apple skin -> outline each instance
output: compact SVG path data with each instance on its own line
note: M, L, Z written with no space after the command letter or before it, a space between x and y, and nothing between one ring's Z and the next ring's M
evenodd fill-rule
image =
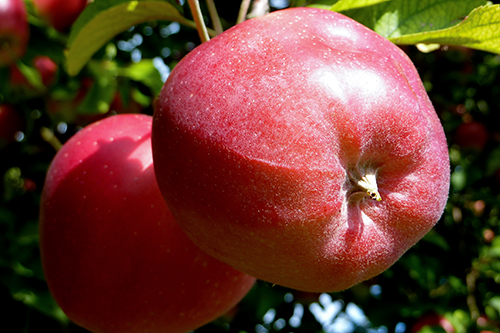
M206 324L233 307L251 289L255 279L236 270L204 253L190 241L177 224L162 198L153 173L151 145L151 115L117 115L90 125L73 136L56 155L48 171L42 194L40 217L40 242L42 263L49 288L56 301L72 321L94 332L185 332Z
M32 0L40 16L44 18L52 27L61 32L67 31L85 8L89 0Z
M167 80L157 100L154 114L152 143L156 175L160 189L172 212L191 239L208 253L242 271L265 281L304 291L326 292L343 290L384 271L431 229L441 216L448 197L450 170L447 144L443 129L412 62L399 48L377 34L343 15L324 10L308 8L292 8L241 23L198 47L181 60ZM373 178L378 185L381 201L371 200L368 190L375 196ZM360 183L362 176L368 176L372 181Z
M27 20L27 11L23 0L3 0L0 5L0 67L7 66L13 63L24 55L26 51L29 38L29 24Z

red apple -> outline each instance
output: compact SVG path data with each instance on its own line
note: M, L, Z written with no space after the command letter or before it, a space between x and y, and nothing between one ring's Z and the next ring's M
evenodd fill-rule
M54 82L56 78L56 75L58 67L56 63L48 56L38 55L33 60L33 64L40 74L43 85L47 87L51 86Z
M0 67L10 65L25 54L29 38L29 24L27 20L27 14L25 5L23 0L0 0Z
M472 120L467 122L462 123L457 129L455 133L455 141L461 148L465 149L469 149L481 151L486 145L489 139L489 134L488 130L484 124L480 122Z
M443 316L439 314L435 313L427 313L420 317L417 321L411 328L410 333L416 333L420 332L423 328L427 326L432 327L438 327L442 328L445 332L449 333L453 333L456 331L450 321Z
M32 62L33 66L38 72L40 76L41 84L45 87L49 87L55 82L58 66L51 58L47 56L39 55L34 58ZM15 64L10 66L10 82L11 86L21 89L26 90L30 93L31 91L36 90Z
M431 229L441 216L447 201L450 172L447 144L443 129L412 62L398 47L367 28L338 13L313 8L292 8L247 21L230 29L189 53L172 71L157 100L153 123L153 155L160 190L182 227L195 243L212 255L249 274L273 283L305 291L320 292L343 290L384 271Z
M64 312L76 323L94 332L186 332L209 322L232 308L251 288L255 279L237 271L205 254L190 241L177 224L162 198L153 171L151 145L151 117L144 115L117 115L90 125L72 137L56 155L48 171L41 199L40 226L40 242L43 267L51 293Z
M40 16L45 19L48 23L56 29L62 32L68 30L87 5L88 0L32 0Z
M23 131L25 126L24 118L22 116L20 112L10 105L2 104L4 105L0 105L0 147L4 146L9 143L13 142L16 140L15 136L19 131Z

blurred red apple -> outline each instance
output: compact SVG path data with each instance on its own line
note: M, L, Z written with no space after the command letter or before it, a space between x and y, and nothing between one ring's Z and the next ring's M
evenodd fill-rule
M87 5L88 0L32 0L41 17L45 19L48 23L56 29L62 32L68 30Z
M489 139L489 134L488 130L484 124L480 122L472 120L461 124L457 129L454 137L455 141L461 148L466 149L483 150L487 143Z
M181 333L200 327L231 309L251 288L255 279L236 270L210 257L194 245L178 226L163 200L154 176L151 146L151 117L144 115L117 115L90 125L73 136L56 155L48 171L42 195L40 218L40 242L43 268L52 295L71 320L93 332L144 332Z
M447 333L453 333L456 331L450 321L443 316L439 314L433 313L427 313L420 317L417 321L411 328L410 333L416 333L420 332L423 328L427 326L432 327L439 327L443 329Z
M33 65L39 72L41 76L42 84L47 87L53 84L55 80L58 67L57 65L50 57L41 55L37 56L33 59Z
M27 20L27 14L25 5L23 0L2 0L0 3L0 67L12 64L18 59L22 57L25 53L29 39L29 24Z
M19 131L23 131L25 126L25 122L23 116L13 106L4 104L0 106L0 147L4 146L9 143L16 141L16 135Z
M158 98L153 121L153 153L158 184L170 208L183 228L194 242L210 254L242 271L269 282L304 291L322 292L343 290L384 271L431 229L440 218L447 202L450 172L447 144L443 129L412 62L398 47L360 24L338 13L313 8L291 8L247 21L232 28L192 51L173 69Z
M50 57L41 55L35 57L32 62L33 66L38 72L40 76L40 83L45 87L49 87L55 82L58 66ZM36 90L28 80L19 69L17 65L13 64L10 68L10 84L17 88L21 88L27 90Z

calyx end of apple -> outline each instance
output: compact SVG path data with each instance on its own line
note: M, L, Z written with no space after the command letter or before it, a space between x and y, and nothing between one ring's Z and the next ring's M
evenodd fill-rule
M368 174L362 176L360 180L356 184L361 187L368 194L370 198L377 201L381 201L382 199L378 190L378 188L376 180L376 173L366 173Z

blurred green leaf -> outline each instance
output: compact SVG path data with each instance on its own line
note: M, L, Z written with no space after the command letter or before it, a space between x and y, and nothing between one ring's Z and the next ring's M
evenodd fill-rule
M500 311L500 296L496 296L496 297L491 298L489 302L489 305L496 309L499 313Z
M449 249L449 246L445 238L434 230L431 230L430 232L426 234L422 240L428 242L437 246L441 248L446 251L450 250Z
M67 70L70 75L76 75L91 58L95 53L111 39L120 33L135 25L152 20L160 20L175 21L188 26L195 27L193 22L184 18L176 8L168 2L160 0L138 0L134 1L120 0L103 0L91 3L84 11L75 24L71 32L69 40L69 49L66 54L67 58Z
M145 59L118 70L118 75L123 76L142 83L151 89L154 95L158 95L163 85L163 82L160 74L153 64L153 60L149 59Z

